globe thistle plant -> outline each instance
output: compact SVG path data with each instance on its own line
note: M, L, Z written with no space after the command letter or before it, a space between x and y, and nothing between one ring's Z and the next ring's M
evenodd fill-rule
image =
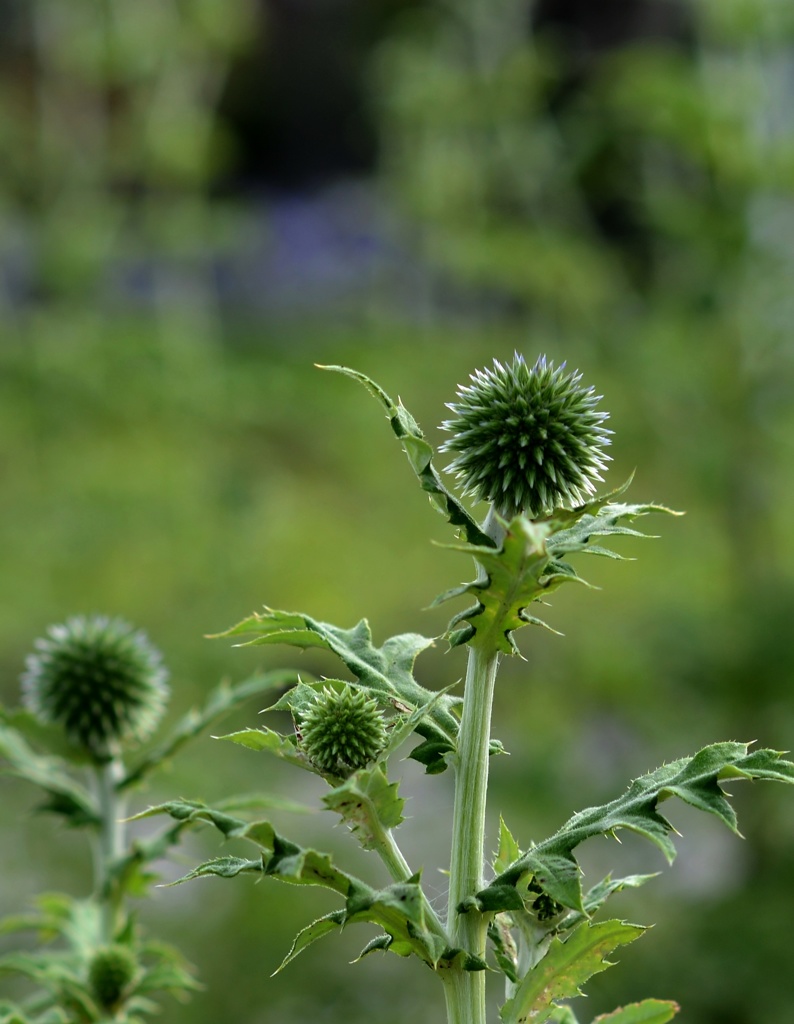
M43 722L61 725L71 740L86 750L98 761L107 759L116 745L124 741L142 741L150 735L160 720L167 699L166 672L160 654L150 643L144 634L122 620L99 616L87 617L78 616L49 628L45 637L35 641L35 652L27 658L25 672L22 677L23 699L28 708Z
M345 777L373 762L385 747L387 735L383 717L375 700L368 697L364 691L345 685L340 691L325 687L305 713L300 725L301 743L304 752L320 771L326 774Z
M558 506L575 507L593 492L609 457L602 452L611 432L602 425L609 415L595 408L600 398L591 387L582 387L579 372L565 373L565 365L556 368L541 355L531 369L519 353L508 367L495 360L492 369L477 370L471 377L472 385L459 385L457 402L447 404L454 416L441 425L453 435L440 449L455 454L447 469L457 475L465 494L493 503L496 510L508 518L521 510L534 518Z
M338 658L352 682L294 680L268 710L292 713L294 733L263 727L238 730L222 738L322 775L329 786L321 805L338 815L363 849L378 856L392 883L360 877L340 867L332 854L299 845L266 820L252 821L230 814L234 799L213 808L200 801L172 800L144 814L168 813L180 829L212 823L224 837L242 838L257 846L256 858L213 856L179 880L253 873L336 892L341 905L299 930L281 968L322 937L356 922L380 928L357 959L378 951L418 957L443 985L448 1024L487 1024L490 1006L485 992L496 974L502 974L501 1024L521 1024L527 1020L574 1024L579 1019L568 1003L591 977L612 965L607 955L642 936L646 929L617 918L595 918L612 895L650 880L653 875L608 876L585 890L576 852L584 841L626 829L652 842L672 862L674 829L657 806L673 794L736 829L735 815L720 781L750 778L794 783L794 766L774 750L749 750L747 743L717 743L636 779L623 795L575 814L548 838L521 846L502 819L495 845L487 834L489 765L493 755L505 749L490 733L495 689L501 659L520 652L513 635L526 627L545 625L531 610L569 582L584 582L574 561L582 553L620 556L606 545L621 535L644 536L632 523L645 514L670 511L657 504L618 502L628 485L588 500L606 464L608 436L598 397L573 374L540 358L530 370L518 354L510 365L478 371L459 392L446 428L453 434L445 446L467 493L492 503L481 526L444 484L433 462L434 452L411 413L371 379L346 367L328 367L359 381L382 405L422 490L456 533L451 549L474 559L476 579L445 591L435 603L467 597L467 607L453 616L445 635L451 649L468 647L468 662L460 696L451 692L458 684L428 690L414 674L416 658L435 642L414 632L400 633L377 646L367 618L346 629L302 613L266 607L221 634L245 646L277 643ZM390 775L389 760L410 737L419 742L408 754L431 775L453 774L446 914L424 886L422 871L404 855L394 832L407 820L399 782ZM668 1024L679 1008L672 1000L647 999L596 1018L616 1024Z

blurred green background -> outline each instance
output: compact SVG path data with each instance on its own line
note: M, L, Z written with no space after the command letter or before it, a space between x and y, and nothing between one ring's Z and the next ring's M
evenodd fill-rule
M566 360L603 394L615 433L610 485L638 469L631 496L688 510L686 519L653 521L662 539L623 545L640 563L587 565L601 592L562 593L547 618L566 638L527 629L520 643L527 660L504 665L494 729L513 755L493 764L493 801L524 846L553 830L577 808L613 798L633 776L720 738L792 748L794 367L794 7L785 0L396 0L1 0L0 39L0 550L0 699L14 705L25 654L47 625L77 613L119 614L145 629L171 666L174 718L222 679L285 663L321 673L332 666L287 652L252 653L204 639L267 603L347 626L368 615L377 640L405 630L439 635L448 613L424 610L437 593L469 577L469 565L430 542L448 540L444 524L420 494L376 404L350 381L314 370L314 362L354 365L404 400L436 444L445 403L473 369L518 352ZM794 1000L794 811L786 791L737 789L744 842L675 806L669 813L683 834L675 867L640 892L616 897L616 913L659 926L588 986L592 1014L649 994L682 1002L681 1024L746 1024L788 1019ZM347 966L369 936L354 932L315 947L271 981L296 929L332 907L316 894L241 880L154 890L138 911L149 930L180 945L208 987L188 1005L167 1004L168 1022L438 1022L444 1005L429 972L391 956ZM35 793L2 781L0 911L22 910L38 890L90 888L83 840L33 813ZM250 752L203 737L136 799L141 806L173 795L205 798L306 784ZM424 777L411 761L405 767L407 853L443 899L451 780ZM583 850L587 872L662 869L661 857L628 841ZM350 839L321 815L276 823L372 872ZM438 648L419 662L422 683L443 687L463 674L461 655ZM169 878L219 849L211 835L194 837L162 871ZM258 723L255 705L228 721L229 729Z

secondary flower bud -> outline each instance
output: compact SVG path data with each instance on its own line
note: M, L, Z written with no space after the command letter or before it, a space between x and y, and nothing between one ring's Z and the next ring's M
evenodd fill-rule
M45 637L35 641L35 652L26 659L26 672L22 675L23 698L27 707L43 721L61 725L72 741L83 747L97 760L107 759L114 742L128 740L140 741L149 736L161 719L168 693L166 682L167 675L161 656L144 635L122 620L95 616L73 618L49 628Z
M124 997L137 972L137 964L135 956L129 948L122 945L116 944L96 951L90 963L88 979L92 994L103 1010L113 1010Z
M441 425L453 435L440 448L455 455L447 470L456 474L466 494L492 503L497 511L508 517L522 511L533 517L558 507L576 507L592 494L609 457L602 452L611 432L602 425L608 414L595 408L601 396L580 385L581 373L564 373L564 365L557 368L542 355L530 369L518 353L509 367L495 361L492 369L477 370L471 377L472 385L458 387L458 400L447 405L455 416Z
M382 714L375 700L367 697L364 691L346 685L338 691L325 687L306 711L300 724L301 746L305 753L322 773L344 777L374 761L386 745L387 734Z

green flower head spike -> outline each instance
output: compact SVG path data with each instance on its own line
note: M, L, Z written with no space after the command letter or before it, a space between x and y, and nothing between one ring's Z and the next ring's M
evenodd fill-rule
M89 965L89 983L92 993L101 1007L105 1010L113 1011L124 998L138 971L137 961L132 951L126 946L116 944L96 951Z
M603 452L611 432L602 425L608 414L595 408L600 398L591 387L582 387L579 372L565 373L565 364L557 368L542 355L530 369L521 355L516 354L508 367L495 360L492 369L477 370L471 377L472 385L460 385L456 402L447 404L454 416L441 425L453 435L440 448L455 455L447 470L456 474L466 494L492 503L496 511L508 518L520 511L536 517L556 507L576 507L593 493L609 458Z
M338 691L325 687L305 713L300 725L302 750L322 773L345 777L375 760L386 745L387 734L383 718L375 700L367 697L364 691L346 685Z
M121 740L141 741L148 737L159 723L168 696L167 675L161 656L144 635L122 620L94 616L72 618L48 629L47 636L35 642L35 652L28 657L22 681L24 703L41 721L61 725L71 740L84 748L99 762L113 755L113 746Z

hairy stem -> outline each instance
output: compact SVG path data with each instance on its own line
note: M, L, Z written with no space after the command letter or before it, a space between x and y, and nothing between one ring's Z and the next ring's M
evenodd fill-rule
M414 874L404 857L390 829L381 828L377 836L377 852L395 882L407 882ZM427 924L437 935L447 940L445 929L426 897L423 897L424 911Z
M456 776L448 919L448 928L452 945L481 958L485 955L488 916L472 908L461 914L459 906L483 887L485 825L491 712L499 654L491 647L471 646L470 650L455 770ZM449 1024L485 1024L485 972L452 968L445 979Z
M498 652L493 639L476 638L470 646L455 769L455 787L448 915L447 926L452 945L484 959L489 917L472 908L463 914L457 909L464 901L483 888L485 827L492 706L498 663ZM485 988L486 972L453 968L444 974L448 1024L485 1024ZM504 532L495 509L491 507L482 530L498 544L503 540ZM483 581L488 577L483 567L478 565L478 578Z
M124 777L124 767L120 758L116 757L95 770L101 820L99 835L95 850L95 886L102 913L102 938L105 943L111 943L117 930L121 898L121 893L112 878L112 869L115 862L123 855L125 847L125 827L123 821L125 801L119 792L119 784Z

